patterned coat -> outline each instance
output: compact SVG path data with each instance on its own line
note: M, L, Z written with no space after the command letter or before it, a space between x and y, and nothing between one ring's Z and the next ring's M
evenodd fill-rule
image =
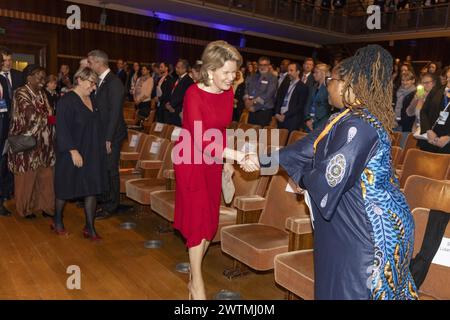
M35 97L26 86L16 89L13 100L13 109L9 135L31 134L37 139L37 146L30 150L14 154L9 149L8 154L8 167L14 174L26 172L32 170L36 170L41 167L49 167L54 166L55 161L54 142L54 127L48 124L49 111L51 109L45 93L42 91Z
M308 191L311 207L311 216L315 230L314 238L315 299L337 300L348 299L383 299L395 300L418 299L416 287L409 270L409 264L413 252L414 232L414 221L404 196L393 173L390 142L388 134L376 118L365 109L361 111L347 114L342 112L328 133L321 134L321 129L313 131L308 137L280 150L279 161L293 179L304 189Z

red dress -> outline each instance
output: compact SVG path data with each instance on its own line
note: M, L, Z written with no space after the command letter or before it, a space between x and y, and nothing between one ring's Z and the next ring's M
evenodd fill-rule
M217 232L221 197L222 163L216 161L212 163L213 159L222 159L223 150L226 146L226 128L232 122L233 104L233 90L231 89L220 94L208 93L194 84L187 91L184 98L183 111L183 128L179 140L174 148L173 155L176 183L175 200L174 228L179 230L186 239L187 248L198 246L203 239L212 240ZM216 139L207 136L203 138L204 132L210 128L207 134L211 133ZM194 142L194 121L197 126L196 131L197 135ZM180 157L184 159L180 165L175 162L180 161ZM202 129L198 128L201 123Z

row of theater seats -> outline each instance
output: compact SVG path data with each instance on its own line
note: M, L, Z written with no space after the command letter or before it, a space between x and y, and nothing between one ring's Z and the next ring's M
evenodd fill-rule
M283 170L272 176L263 176L258 173L244 173L236 164L233 179L236 189L232 205L226 204L222 198L220 210L219 229L213 242L221 242L222 251L236 259L232 269L225 270L225 275L231 278L242 273L244 265L256 270L263 271L274 270L275 281L289 291L288 297L298 296L303 299L314 299L313 246L313 236L308 209L302 196L289 191L289 178ZM152 123L147 134L130 130L128 140L122 148L121 191L137 203L146 212L154 211L170 223L174 220L175 179L171 157L173 144L179 133L179 129L172 126ZM449 182L450 178L450 156L424 152L415 147L415 139L410 135L403 150L398 146L393 146L391 156L398 174L401 188L403 188L416 222L416 244L414 254L420 249L427 220L428 209L435 209L450 212ZM433 264L420 292L420 298L450 299L449 281L440 282L438 279L444 276L450 280L450 268ZM295 131L288 136L286 131L268 127L267 130L278 130L279 141L265 141L263 147L272 146L282 147L305 137L307 133ZM232 123L229 128L246 130L260 127L242 123ZM446 236L450 236L450 227L447 227ZM262 144L257 140L258 149Z

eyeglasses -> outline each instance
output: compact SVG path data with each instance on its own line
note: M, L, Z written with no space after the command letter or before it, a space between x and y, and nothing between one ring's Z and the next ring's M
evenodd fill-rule
M266 66L270 66L270 64L258 64L258 66L262 67Z
M94 81L89 79L86 80L90 82L90 86L93 87L97 85L98 84Z
M326 77L325 80L325 86L328 87L332 80L341 81L341 79L334 78L330 77Z
M422 81L423 86L424 85L428 84L433 83L433 80L429 80L431 81Z

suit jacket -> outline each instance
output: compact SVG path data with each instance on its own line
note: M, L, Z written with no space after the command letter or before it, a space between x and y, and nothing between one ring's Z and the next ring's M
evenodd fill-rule
M316 81L315 81L313 76L313 72L311 72L309 76L307 78L306 85L309 91L308 98L306 103L308 107L310 106L314 97L316 91L317 85ZM309 111L305 109L305 113Z
M438 118L443 106L444 95L445 86L436 85L431 91L428 95L422 108L420 114L420 123L421 133L425 133L430 130Z
M104 79L101 85L92 96L95 106L99 109L103 132L103 137L105 141L109 141L117 143L121 143L123 139L127 137L127 129L123 114L124 92L124 87L121 81L113 72L109 72Z
M3 99L5 100L8 110L8 112L4 113L0 113L0 158L1 156L3 151L3 147L6 139L8 135L10 118L11 112L11 100L8 93L8 87L7 80L2 76L0 76L0 85L2 89L3 95Z
M25 84L25 80L23 77L23 73L20 71L13 69L10 70L11 81L11 85L12 89L11 96L9 96L9 100L12 101L13 96L14 92L17 88L21 87ZM5 79L6 80L2 73L1 77ZM7 85L7 82L4 83ZM4 91L7 92L8 92L8 90Z
M275 99L274 111L273 113L274 115L280 112L280 109L283 103L284 98L289 88L290 83L290 79L288 75L287 75L282 82L278 88Z
M25 84L25 80L23 77L23 73L20 71L13 69L11 69L11 70L12 88L13 92L18 88L23 86Z
M308 88L302 81L298 81L291 95L289 102L288 110L285 114L284 112L285 118L283 122L278 122L278 128L284 128L289 130L289 132L300 129L302 127L305 120L305 116L304 115L309 92ZM282 102L277 108L276 113L280 113ZM288 93L286 91L285 95ZM284 101L284 95L283 98Z
M127 81L127 74L123 69L121 70L117 73L117 75L121 81L124 87L126 85Z
M160 107L164 108L165 104L168 102L170 102L174 81L173 77L169 73L166 77L161 85L162 96L159 98L160 106ZM157 82L154 86L156 88L158 84Z
M170 102L171 106L175 109L174 113L169 112L166 110L168 115L167 119L167 123L175 125L181 127L182 123L180 115L181 111L182 113L183 103L184 97L187 90L194 82L190 76L187 73L179 82L176 87L171 93ZM173 84L175 86L176 79Z

